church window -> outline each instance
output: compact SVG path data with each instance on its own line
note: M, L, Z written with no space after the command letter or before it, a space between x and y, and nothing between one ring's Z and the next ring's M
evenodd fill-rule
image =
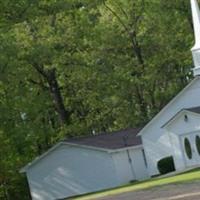
M185 138L184 142L185 150L186 154L189 159L192 159L192 151L190 141L189 142L188 138Z
M196 139L196 146L199 156L200 154L200 136L197 135L195 141Z

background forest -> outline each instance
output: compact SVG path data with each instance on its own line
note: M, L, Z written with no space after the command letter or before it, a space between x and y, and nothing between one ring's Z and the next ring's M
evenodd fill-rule
M45 151L58 141L66 137L75 137L102 132L108 132L129 127L139 127L144 125L176 94L189 82L192 77L191 69L193 64L190 49L194 43L189 0L55 0L1 0L0 5L0 199L7 200L25 200L30 199L25 176L19 173L20 168Z

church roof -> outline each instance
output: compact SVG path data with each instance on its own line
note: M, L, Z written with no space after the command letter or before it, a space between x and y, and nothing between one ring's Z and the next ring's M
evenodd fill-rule
M127 147L142 145L141 137L137 135L141 129L142 128L128 128L128 129L117 131L110 133L104 133L97 135L93 136L85 137L74 139L69 139L63 141L65 142L80 145L95 147L99 148L112 149L119 149Z
M199 107L195 107L189 108L183 109L185 110L189 110L187 111L193 112L199 114L200 114L200 105Z

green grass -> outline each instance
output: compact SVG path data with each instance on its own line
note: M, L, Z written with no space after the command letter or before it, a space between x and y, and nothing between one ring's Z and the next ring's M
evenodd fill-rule
M122 193L140 190L147 189L154 187L156 187L171 184L185 183L195 181L200 180L200 168L194 170L192 170L188 172L179 174L171 177L161 178L153 178L149 180L141 182L136 182L128 185L113 189L109 190L107 190L91 194L80 196L81 197L72 198L70 199L77 200L87 200L94 199L107 196L114 195Z

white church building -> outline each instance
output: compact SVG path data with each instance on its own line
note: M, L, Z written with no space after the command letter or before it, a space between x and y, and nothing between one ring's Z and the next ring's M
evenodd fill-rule
M195 36L195 44L192 50L194 65L194 79L173 99L168 104L143 128L135 128L123 130L108 134L104 134L76 139L64 140L57 144L44 154L33 161L20 170L22 173L26 173L29 185L31 195L33 200L50 200L63 199L67 197L93 192L118 186L128 183L135 180L143 180L159 174L157 166L159 160L169 156L173 156L176 171L181 171L190 168L200 166L200 11L196 0L191 0L192 11Z

